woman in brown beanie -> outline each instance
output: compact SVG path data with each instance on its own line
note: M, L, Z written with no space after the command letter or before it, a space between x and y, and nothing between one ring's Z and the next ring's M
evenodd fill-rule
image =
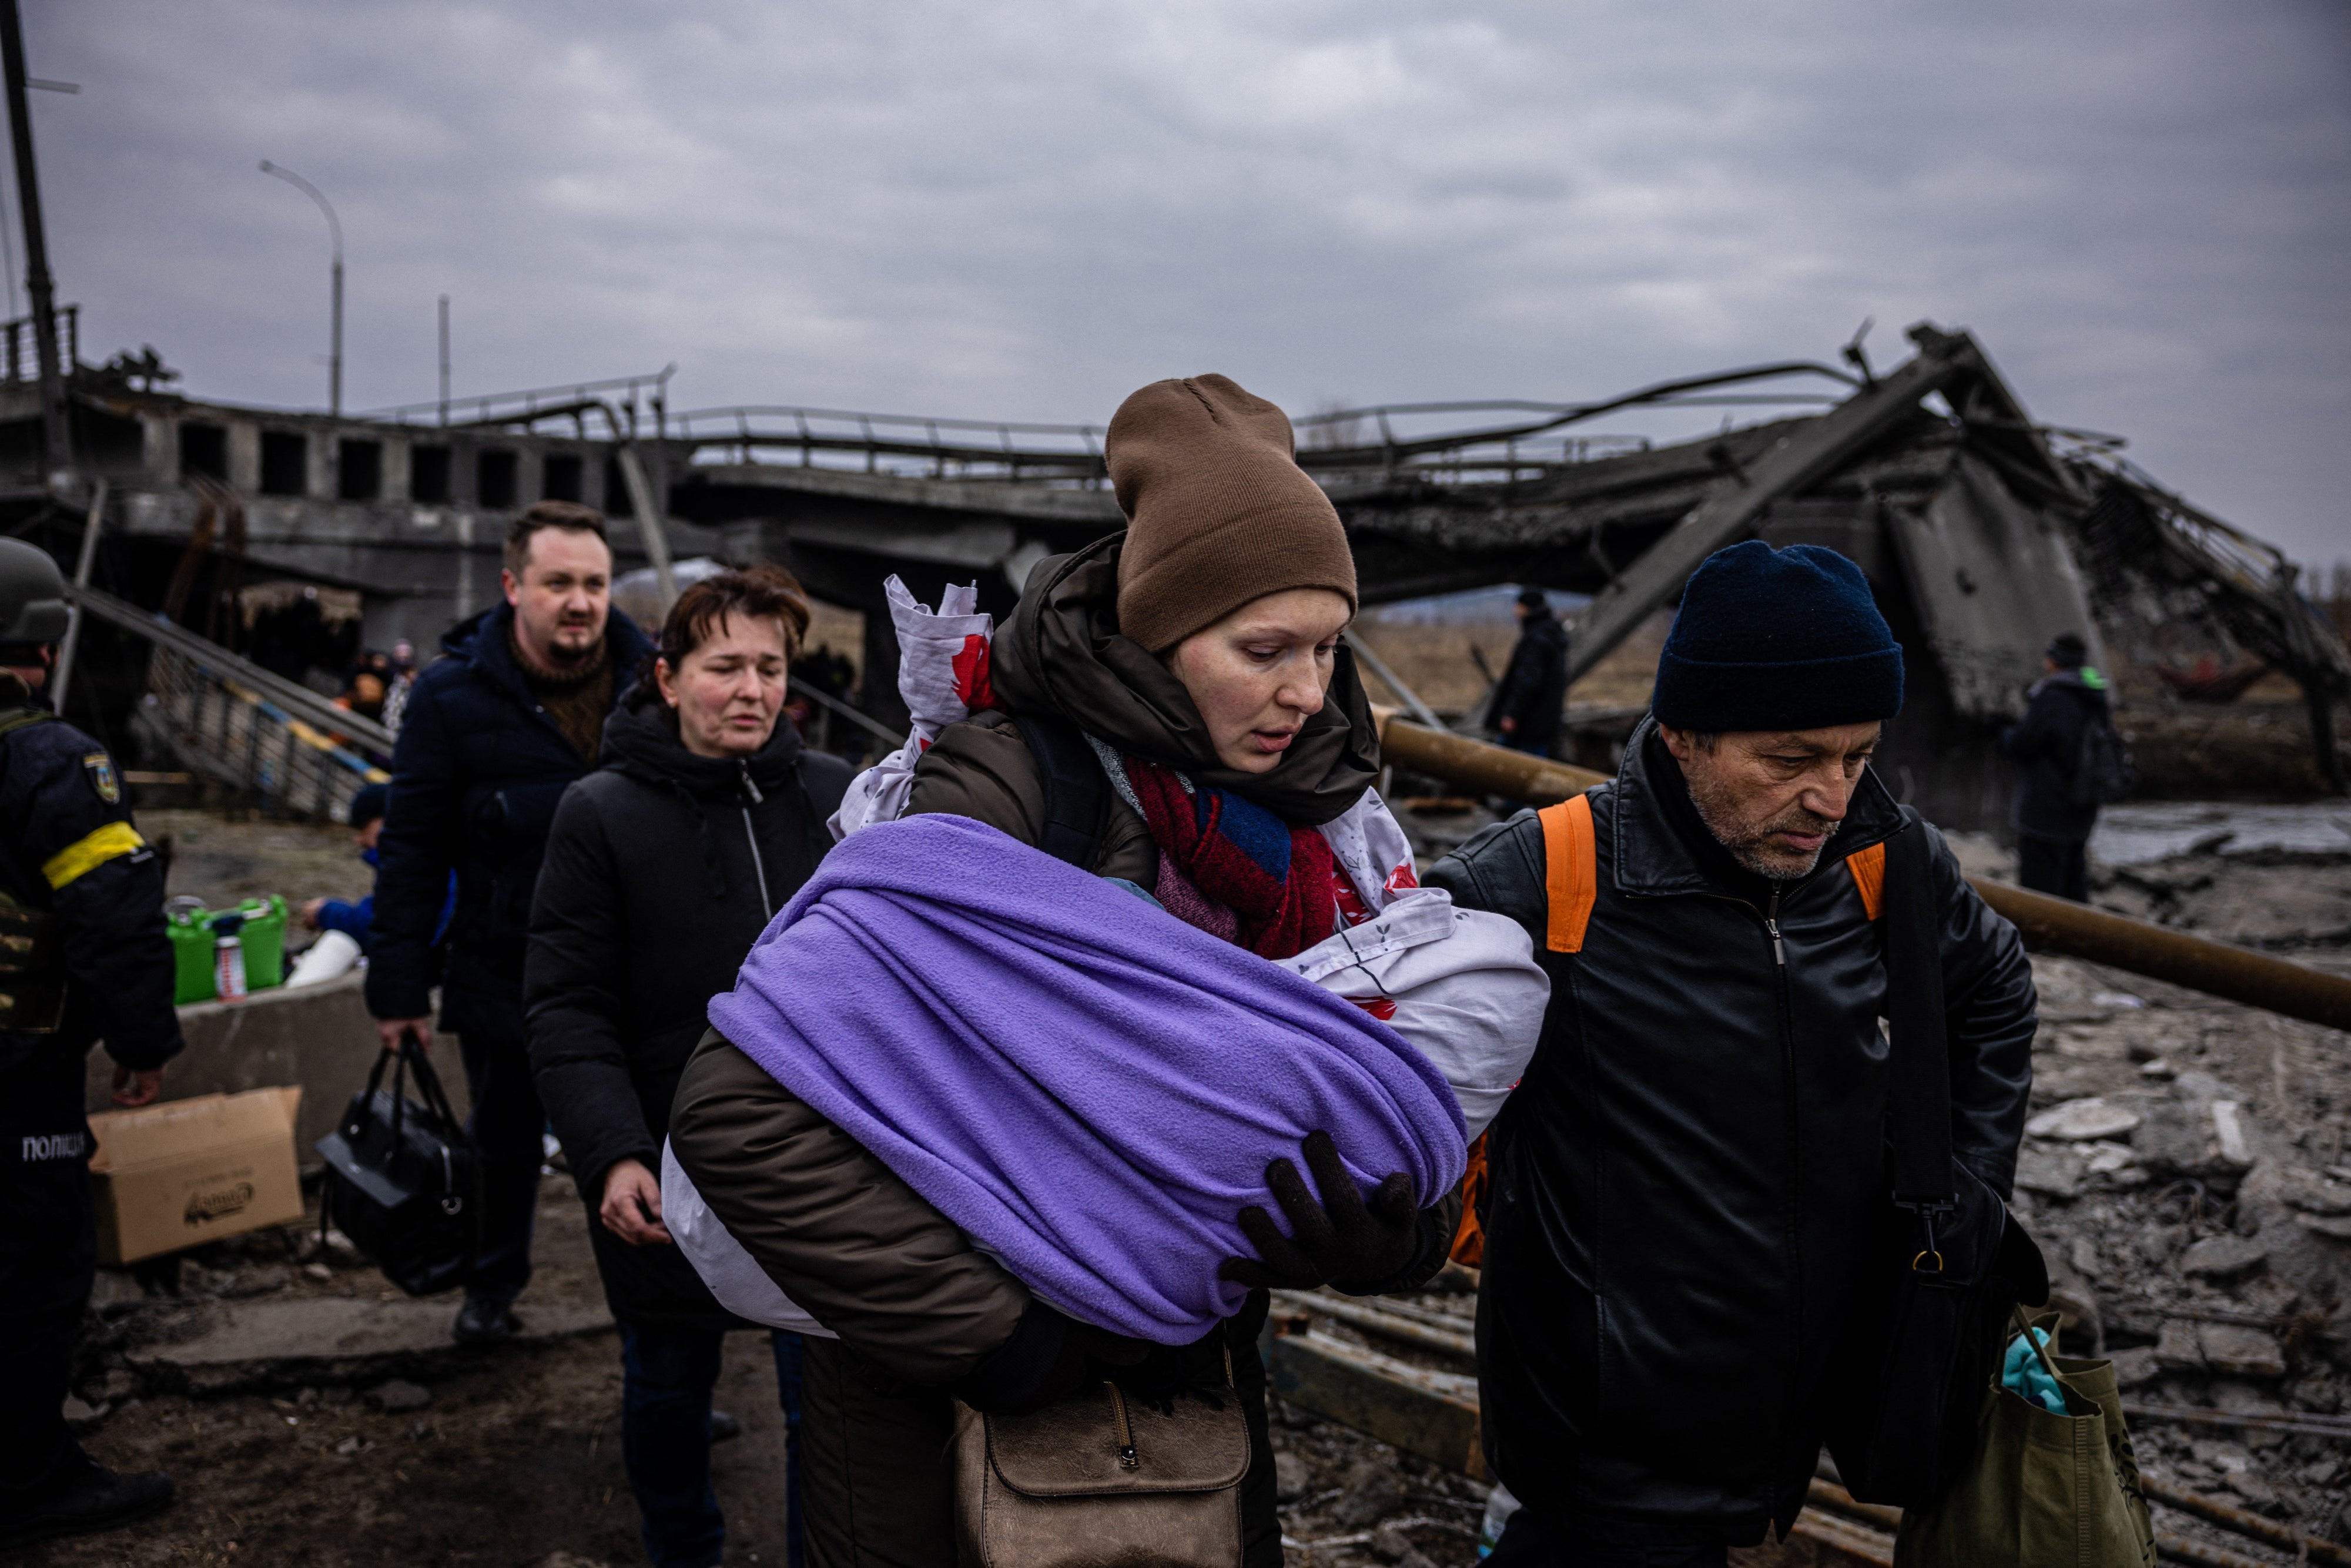
M1357 608L1353 563L1335 508L1294 461L1290 427L1280 409L1213 375L1154 383L1129 397L1112 422L1104 449L1128 530L1039 565L992 647L992 697L971 720L946 727L915 767L908 813L957 813L1155 895L1172 914L1272 959L1295 956L1365 912L1322 831L1361 802L1378 770L1377 730L1341 633ZM1267 1314L1266 1285L1374 1292L1417 1286L1443 1265L1458 1200L1419 1213L1401 1175L1364 1196L1322 1134L1302 1151L1313 1186L1284 1158L1266 1173L1282 1226L1256 1207L1240 1218L1259 1257L1228 1260L1224 1277L1252 1288L1244 1309L1193 1346L1156 1347L1081 1324L1038 1300L882 1165L724 1040L712 1038L686 1071L672 1127L673 1145L710 1206L767 1272L841 1338L809 1341L803 1396L808 1544L811 1563L946 1568L955 1562L952 1478L945 1459L956 1399L986 1411L1022 1411L1103 1376L1144 1393L1223 1380L1228 1359L1252 1438L1234 1562L1273 1568L1282 1560L1258 1335ZM1082 771L1093 784L1093 809L1071 821L1066 781Z

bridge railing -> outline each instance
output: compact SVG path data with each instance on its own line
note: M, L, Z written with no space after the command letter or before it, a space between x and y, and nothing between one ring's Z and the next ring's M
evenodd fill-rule
M363 785L390 779L376 758L388 758L394 740L390 729L165 620L94 588L68 584L67 596L84 612L152 643L148 684L154 716L178 756L197 771L250 793L272 809L329 820L343 819L351 798Z
M410 403L367 411L356 418L407 424L435 424L454 428L528 428L546 419L570 418L584 437L587 414L596 413L601 424L617 416L622 425L606 432L614 440L636 440L644 423L658 435L665 424L666 385L677 370L674 363L657 372Z
M1624 396L1578 405L1511 400L1393 404L1322 412L1296 418L1301 466L1327 478L1408 475L1435 482L1487 483L1537 476L1559 467L1647 449L1649 441L1639 435L1580 434L1568 428L1608 413L1638 406L1814 408L1840 401L1857 382L1846 372L1810 361L1786 361L1648 387ZM665 434L699 465L776 463L933 478L1098 486L1106 479L1102 426L898 415L795 406L746 405L693 410L670 416ZM1799 375L1832 379L1839 392L1732 389ZM1469 429L1427 431L1426 420L1475 413L1521 416Z

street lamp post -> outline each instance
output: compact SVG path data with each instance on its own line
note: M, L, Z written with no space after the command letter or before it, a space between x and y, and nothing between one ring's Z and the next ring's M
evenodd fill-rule
M340 412L342 371L343 279L344 275L342 237L338 216L324 194L307 180L289 170L264 159L259 165L261 172L289 183L311 198L324 214L329 225L332 244L331 287L330 413L338 416Z

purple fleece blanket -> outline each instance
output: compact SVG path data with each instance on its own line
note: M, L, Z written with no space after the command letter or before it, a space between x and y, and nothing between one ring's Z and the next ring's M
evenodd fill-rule
M712 999L710 1022L786 1087L851 1134L1051 1305L1101 1328L1166 1343L1186 1343L1239 1308L1244 1291L1215 1277L1221 1259L1250 1252L1235 1217L1252 1203L1280 1217L1262 1179L1270 1159L1299 1155L1308 1132L1326 1129L1362 1186L1403 1170L1426 1207L1450 1189L1465 1168L1464 1124L1447 1083L1404 1039L1353 1005L1252 954L1191 927L1133 894L966 818L930 814L863 829L839 844L750 951L732 992Z

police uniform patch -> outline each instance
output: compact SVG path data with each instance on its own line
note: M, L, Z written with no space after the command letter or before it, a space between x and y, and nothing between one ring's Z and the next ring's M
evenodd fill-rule
M120 779L109 754L100 751L87 754L81 761L95 793L109 805L118 804L121 798Z

